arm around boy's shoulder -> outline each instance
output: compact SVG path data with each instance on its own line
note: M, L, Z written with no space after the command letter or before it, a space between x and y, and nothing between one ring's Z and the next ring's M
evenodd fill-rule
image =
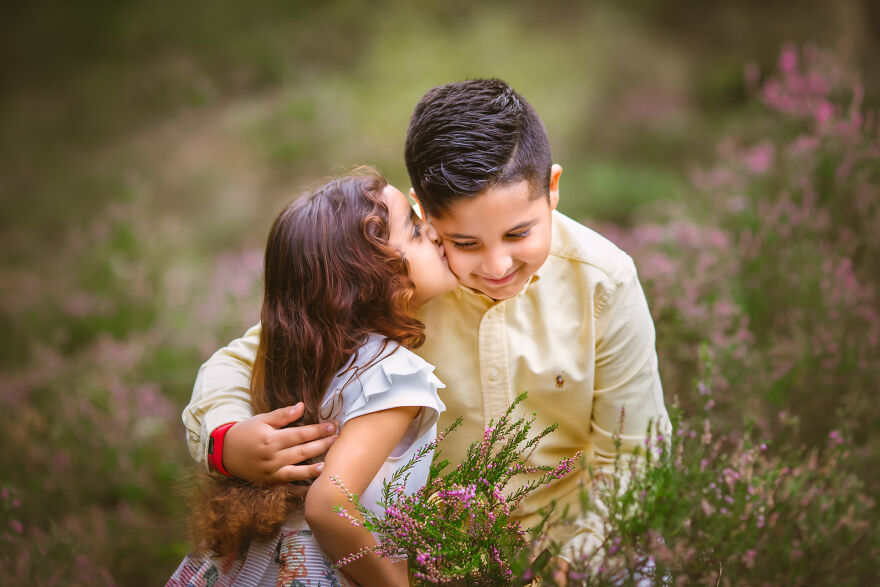
M194 386L190 402L183 410L182 419L186 429L187 441L191 456L198 462L207 463L207 451L211 433L218 427L230 422L236 422L252 417L253 411L250 400L250 383L253 364L259 343L260 327L258 323L249 329L241 338L232 341L225 347L217 351L200 367Z
M232 476L256 483L280 483L314 478L320 471L321 463L302 465L298 464L325 453L334 440L335 426L328 424L314 424L289 428L286 426L302 417L303 406L286 406L265 414L254 415L250 395L251 374L260 338L260 325L255 325L243 336L216 352L201 368L194 387L192 399L183 412L183 420L186 427L189 449L195 461L204 463L211 473L207 458L212 432L224 424L235 423L224 436L222 451L222 464Z

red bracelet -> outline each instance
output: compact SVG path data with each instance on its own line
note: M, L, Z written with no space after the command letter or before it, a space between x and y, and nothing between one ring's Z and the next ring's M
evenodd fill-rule
M224 439L227 432L236 422L232 422L220 426L211 433L209 440L207 452L207 459L209 464L213 469L226 476L231 476L223 465L223 449Z

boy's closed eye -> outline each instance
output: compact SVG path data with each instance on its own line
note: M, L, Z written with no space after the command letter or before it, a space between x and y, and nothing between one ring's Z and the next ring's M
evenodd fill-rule
M505 236L510 239L521 239L527 237L530 233L532 229L526 229L521 231L509 233Z
M475 241L460 241L452 240L450 241L455 248L465 250L472 250L478 247L478 243ZM512 240L518 240L523 239L530 235L531 229L527 229L509 233L505 235L505 238Z

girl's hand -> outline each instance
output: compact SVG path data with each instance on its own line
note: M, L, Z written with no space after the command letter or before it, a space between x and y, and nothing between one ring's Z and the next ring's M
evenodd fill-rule
M263 414L259 414L236 424L227 431L223 444L223 465L232 476L254 483L282 483L312 479L318 476L323 469L323 463L299 465L304 460L325 454L337 437L335 423L324 423L288 428L284 427L300 418L304 410L303 404L299 403L292 407L287 407Z

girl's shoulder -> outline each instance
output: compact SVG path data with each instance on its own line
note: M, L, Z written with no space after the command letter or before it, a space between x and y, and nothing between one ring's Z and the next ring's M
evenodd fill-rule
M365 373L373 369L412 370L425 371L433 373L434 366L407 348L395 341L381 335L371 333L365 343L358 350L349 362L348 366L361 369Z
M371 334L368 339L330 383L322 403L321 413L322 419L335 419L341 424L351 418L371 412L403 406L421 406L439 414L446 409L436 391L446 386L434 375L434 366L398 343L383 336Z

